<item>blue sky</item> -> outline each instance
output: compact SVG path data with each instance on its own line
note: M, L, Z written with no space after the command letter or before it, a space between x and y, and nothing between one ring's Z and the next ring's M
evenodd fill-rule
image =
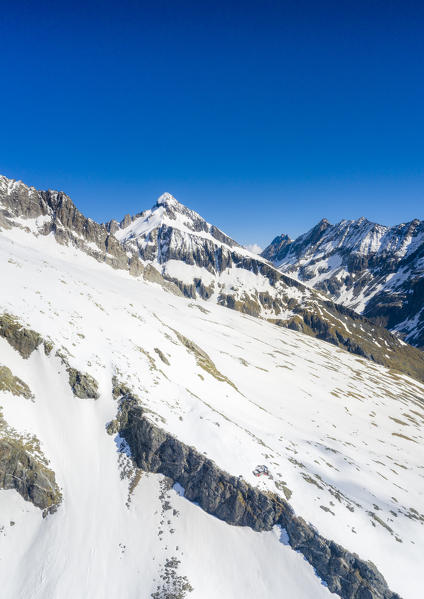
M65 190L85 214L101 221L149 208L163 191L168 191L241 242L265 245L278 233L301 234L324 216L333 222L362 215L387 225L424 217L424 12L422 3L382 1L330 2L301 1L211 2L160 1L148 2L21 2L4 1L0 15L1 117L0 173L42 188L57 188Z

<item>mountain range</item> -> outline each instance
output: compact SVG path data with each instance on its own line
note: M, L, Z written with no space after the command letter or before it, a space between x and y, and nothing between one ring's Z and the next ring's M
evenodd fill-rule
M102 224L84 216L63 191L42 191L2 176L0 180L0 261L3 285L0 297L0 583L4 599L143 598L161 599L264 598L420 599L420 572L424 547L423 446L424 353L393 332L328 296L328 289L317 289L296 272L284 272L284 244L295 247L290 239L275 241L263 256L253 254L168 194L163 194L149 210Z
M418 347L424 348L424 221L415 220L391 227L383 226L369 221L363 217L357 220L344 220L332 226L325 218L309 231L293 240L284 234L277 236L261 254L281 271L316 289L324 292L327 296L401 335L405 341Z
M39 191L20 182L1 177L0 182L0 226L29 226L28 219L34 232L43 235L53 234L58 243L73 245L100 261L156 281L192 299L201 298L325 340L359 355L414 376L420 380L424 380L424 353L402 342L399 337L353 310L333 301L325 294L280 271L263 258L250 252L167 193L163 194L152 208L133 216L127 215L122 220L99 224L83 216L66 194L55 191Z

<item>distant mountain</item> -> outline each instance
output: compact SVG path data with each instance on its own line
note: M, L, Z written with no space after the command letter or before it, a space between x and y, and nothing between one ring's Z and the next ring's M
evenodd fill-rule
M2 177L0 181L0 226L25 228L37 235L53 235L59 243L76 247L101 262L105 262L114 268L128 270L132 275L156 282L170 291L194 299L198 297L309 335L329 342L351 352L424 380L424 354L401 341L383 327L379 327L350 309L331 301L319 292L278 270L263 258L248 251L198 214L183 205L169 194L163 194L152 208L133 216L126 215L120 223L114 220L106 224L98 224L81 213L66 194L56 191L39 191L22 183Z
M423 378L424 353L346 308L338 305L249 252L169 195L162 196L151 210L103 225L85 217L63 192L41 191L4 178L0 180L0 571L1 599L140 599L287 598L298 599L422 599L421 569L424 540L423 458L424 384L406 375Z
M325 218L308 232L293 240L284 235L276 237L261 255L274 264L280 271L290 275L318 290L325 292L334 300L358 312L393 331L400 333L407 342L419 347L424 347L424 221L417 220L391 227L383 226L369 221L363 217L357 220L344 220L332 226Z

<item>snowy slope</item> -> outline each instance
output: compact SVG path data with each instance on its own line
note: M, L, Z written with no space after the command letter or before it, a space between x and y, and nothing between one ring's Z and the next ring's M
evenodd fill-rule
M280 270L293 276L315 288L326 292L336 301L354 309L366 316L377 319L392 330L401 332L408 342L421 347L424 343L424 221L415 220L391 228L373 223L362 217L357 220L344 220L332 226L325 218L308 232L291 241L286 235L277 236L261 255L274 263Z
M124 589L125 597L163 596L164 575L191 597L259 597L324 597L330 595L305 560L284 543L284 531L261 533L230 526L206 514L172 490L165 490L161 476L144 474L133 491L135 473L124 476L130 466L104 428L118 410L112 395L112 376L117 376L132 388L157 424L214 460L221 469L290 499L292 507L323 534L376 564L392 589L407 599L422 597L417 573L423 565L423 385L325 343L208 302L177 297L159 286L102 264L75 247L58 244L53 235L45 236L14 228L0 234L0 268L7 285L2 289L0 310L15 315L67 354L70 365L92 375L99 382L99 400L79 399L72 395L61 359L38 348L26 361L1 338L1 361L34 392L34 401L0 392L0 403L5 421L16 430L36 435L63 492L63 501L57 512L42 520L41 512L12 491L0 491L2 535L0 539L0 578L5 598L113 597ZM201 367L181 336L194 342L211 358L221 378ZM251 470L265 462L274 478L257 480ZM176 514L165 508L167 497Z
M199 297L259 318L267 319L279 325L301 331L373 360L377 363L399 370L420 380L424 381L424 354L400 341L398 337L341 305L333 304L325 295L280 272L264 259L243 248L216 227L206 222L200 215L181 204L169 194L163 194L151 209L132 217L128 215L119 223L115 220L102 225L84 216L65 193L52 190L40 191L19 182L0 177L0 228L28 230L36 235L53 235L60 244L75 247L102 263L158 283L175 293L195 299Z
M106 419L112 415L114 407L106 394L97 403L78 400L71 394L58 362L39 355L34 356L23 366L19 357L2 346L2 357L8 353L8 363L22 370L36 395L36 402L23 405L15 398L1 398L8 419L18 427L36 433L58 476L66 499L57 513L43 520L41 512L13 491L0 491L0 578L3 599L37 598L41 599L85 597L103 599L118 596L129 598L149 597L157 591L160 598L167 595L159 593L162 586L184 598L184 588L193 588L192 597L216 597L217 592L229 599L241 593L245 597L278 596L287 591L294 597L329 597L330 593L322 586L309 565L285 544L282 531L277 529L268 533L255 533L247 528L231 527L210 516L166 487L162 477L144 474L129 500L129 481L122 477L116 447L104 428ZM170 577L167 585L160 577L167 572ZM205 579L205 563L208 567Z

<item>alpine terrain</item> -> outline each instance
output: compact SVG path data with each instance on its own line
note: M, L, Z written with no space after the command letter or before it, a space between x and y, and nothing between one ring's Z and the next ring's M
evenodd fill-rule
M0 579L2 599L40 599L109 598L148 599L268 598L421 599L424 546L424 353L401 339L396 331L408 332L382 313L370 312L372 279L389 298L389 281L419 277L419 224L410 224L398 246L399 263L385 262L392 275L378 279L379 251L364 260L360 276L369 278L355 301L335 302L354 295L344 278L338 290L304 276L294 241L277 242L262 257L251 253L166 193L149 210L101 225L83 215L64 192L40 191L21 182L0 177L0 264L2 279L0 299ZM350 258L344 242L345 253L326 250L326 268Z
M415 220L392 227L383 226L361 218L357 220L345 220L333 226L325 218L308 232L293 240L284 234L276 237L261 255L278 267L280 271L288 274L316 289L324 292L334 300L352 309L399 334L411 344L424 349L424 221Z

